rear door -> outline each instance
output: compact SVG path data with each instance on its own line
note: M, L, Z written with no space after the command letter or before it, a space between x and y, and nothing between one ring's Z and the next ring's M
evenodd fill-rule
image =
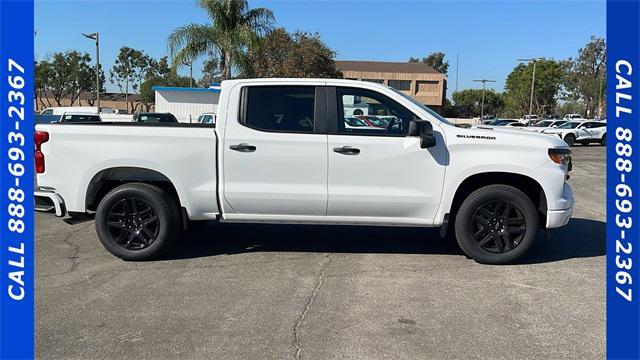
M229 109L225 128L223 150L225 218L234 219L276 219L279 215L288 218L325 216L327 204L327 137L325 127L324 87L318 86L291 86L287 85L265 86L244 86L240 91L240 109Z
M430 224L435 216L440 201L447 158L443 137L436 131L437 145L428 149L420 148L420 138L407 136L410 121L417 118L412 112L394 100L375 91L355 88L338 87L328 89L328 118L329 134L328 154L329 162L328 181L329 195L327 215L362 223L370 222L396 224ZM370 126L350 126L350 120L360 112L383 119L386 123L384 128Z

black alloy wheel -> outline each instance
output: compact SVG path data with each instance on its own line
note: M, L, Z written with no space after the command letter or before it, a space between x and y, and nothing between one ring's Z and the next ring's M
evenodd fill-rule
M496 184L482 187L474 191L464 199L457 212L454 216L454 224L455 236L459 246L467 256L481 263L490 264L503 264L512 263L526 254L535 240L540 222L538 211L530 198L520 190L512 186L503 184Z
M107 224L109 228L109 234L112 241L128 250L140 250L148 247L155 241L158 235L160 227L160 221L158 215L151 205L141 198L131 197L120 199L111 208L107 216Z
M492 253L506 253L516 248L520 243L526 231L526 222L521 210L514 204L505 200L496 200L487 202L477 207L471 219L473 232L472 237L482 249Z
M114 255L124 260L133 261L148 260L158 256L170 248L180 232L181 219L178 202L162 189L154 185L143 183L128 183L117 187L108 192L99 203L96 211L95 222L97 234L104 247Z

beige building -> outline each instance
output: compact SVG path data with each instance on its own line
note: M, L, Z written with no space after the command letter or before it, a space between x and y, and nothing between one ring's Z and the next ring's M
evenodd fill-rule
M368 61L335 61L336 68L342 72L344 78L365 81L369 81L376 82L387 85L401 91L438 112L442 113L444 103L446 96L447 77L422 62L390 62Z

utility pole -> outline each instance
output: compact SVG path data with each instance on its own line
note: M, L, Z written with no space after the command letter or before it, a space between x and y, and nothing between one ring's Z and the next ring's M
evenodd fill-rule
M528 121L530 122L532 113L533 111L533 99L534 95L535 81L536 65L537 61L542 59L544 58L538 57L537 58L517 59L517 61L522 62L533 62L533 71L531 87L530 102L529 113L529 117Z
M480 79L478 80L472 80L475 82L482 82L483 84L482 96L481 111L480 123L482 123L484 114L485 93L486 87L486 83L489 82L497 82L494 80L484 79Z
M100 106L100 74L99 69L100 71L99 56L99 32L88 34L82 33L83 36L90 39L95 40L96 46L96 99L97 113L99 116L101 107Z

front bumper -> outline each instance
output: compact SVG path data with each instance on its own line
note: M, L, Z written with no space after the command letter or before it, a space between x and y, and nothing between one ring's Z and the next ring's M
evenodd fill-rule
M565 183L563 188L562 201L567 207L563 209L555 210L548 210L546 218L546 229L556 228L564 226L569 222L573 212L574 200L572 189L569 184Z
M35 204L34 208L36 211L47 212L54 212L56 216L61 217L66 214L66 210L65 206L64 201L61 196L54 191L49 189L39 188L34 192L34 196Z

